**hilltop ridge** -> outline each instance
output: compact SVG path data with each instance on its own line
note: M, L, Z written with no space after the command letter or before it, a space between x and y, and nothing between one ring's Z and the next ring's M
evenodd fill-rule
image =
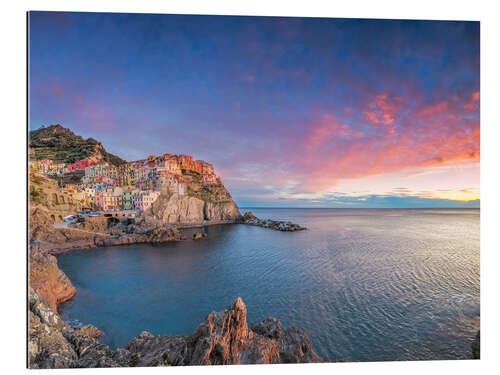
M126 161L117 156L107 152L101 143L92 138L85 139L75 134L69 129L58 124L47 126L29 132L29 139L30 157L35 160L50 159L60 163L71 164L79 160L90 159L96 162L104 161L116 166L123 165Z

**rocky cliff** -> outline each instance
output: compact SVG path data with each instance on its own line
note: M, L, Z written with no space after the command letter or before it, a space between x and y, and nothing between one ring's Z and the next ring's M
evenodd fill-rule
M56 258L41 251L40 247L36 245L31 245L29 251L29 284L31 289L35 290L42 295L50 308L57 313L57 305L70 299L76 292L75 288L68 277L58 268Z
M173 366L192 365L218 365L272 363L309 363L322 361L312 348L309 337L301 330L292 326L283 331L281 324L277 319L269 318L260 323L248 328L246 319L247 309L240 297L227 310L209 313L204 322L190 336L180 335L175 336L161 335L155 336L147 332L143 332L122 349L112 350L91 336L95 336L95 329L75 329L64 322L51 310L43 296L36 291L30 289L29 301L28 363L30 368L68 368L113 367Z
M60 188L55 180L46 177L40 174L31 171L29 178L29 199L30 207L40 206L41 207L48 212L53 222L57 221L61 221L64 216L78 212L82 206L81 202L74 199L70 191Z
M170 195L162 194L153 204L150 210L144 216L150 216L159 221L166 224L187 225L199 225L221 223L237 222L241 217L239 210L235 202L231 200L225 201L217 201L203 200L194 196L186 195L180 195L176 193Z

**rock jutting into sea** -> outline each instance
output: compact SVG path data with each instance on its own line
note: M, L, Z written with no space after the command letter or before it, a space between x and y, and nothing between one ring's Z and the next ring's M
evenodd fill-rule
M305 230L306 228L288 221L279 221L268 219L260 219L255 216L252 212L246 212L242 218L242 223L245 224L252 225L275 230L282 231L286 231L288 232Z
M100 333L95 327L89 326L77 329L64 322L51 308L43 296L35 290L29 289L29 300L28 364L30 368L74 368L119 367L174 366L199 365L266 364L291 363L314 363L330 361L327 357L321 358L316 354L306 333L295 327L289 327L284 331L278 319L270 318L248 328L246 306L241 298L237 298L229 308L223 311L211 312L191 335L159 335L155 336L148 332L143 332L123 348L112 350L94 338Z

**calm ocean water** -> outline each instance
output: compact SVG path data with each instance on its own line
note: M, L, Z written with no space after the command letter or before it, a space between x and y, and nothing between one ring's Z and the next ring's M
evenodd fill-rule
M334 209L251 209L258 217L290 220L308 227L308 231L285 233L244 225L207 226L208 239L159 245L136 245L77 251L58 256L58 263L79 290L74 298L60 307L63 319L94 324L105 332L101 340L113 347L122 347L144 330L157 334L190 334L210 311L226 309L238 295L247 303L249 324L271 316L278 317L284 326L295 325L307 331L318 354L329 356L331 360L369 361L398 360L456 359L469 358L471 341L479 327L479 261L479 209L384 209L362 210Z

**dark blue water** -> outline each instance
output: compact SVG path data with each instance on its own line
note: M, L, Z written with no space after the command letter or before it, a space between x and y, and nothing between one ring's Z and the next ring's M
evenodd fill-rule
M77 251L58 256L59 264L79 290L76 296L61 307L63 319L95 324L105 333L101 340L113 347L121 347L144 330L157 334L190 334L210 311L226 309L238 295L247 303L249 323L257 322L269 316L278 317L285 326L296 325L308 333L317 352L334 360L371 361L469 358L471 340L479 327L479 210L356 210L334 209L252 209L261 218L288 219L308 227L307 231L289 233L242 225L213 226L206 228L209 238L201 241L187 241L156 246L136 245Z

